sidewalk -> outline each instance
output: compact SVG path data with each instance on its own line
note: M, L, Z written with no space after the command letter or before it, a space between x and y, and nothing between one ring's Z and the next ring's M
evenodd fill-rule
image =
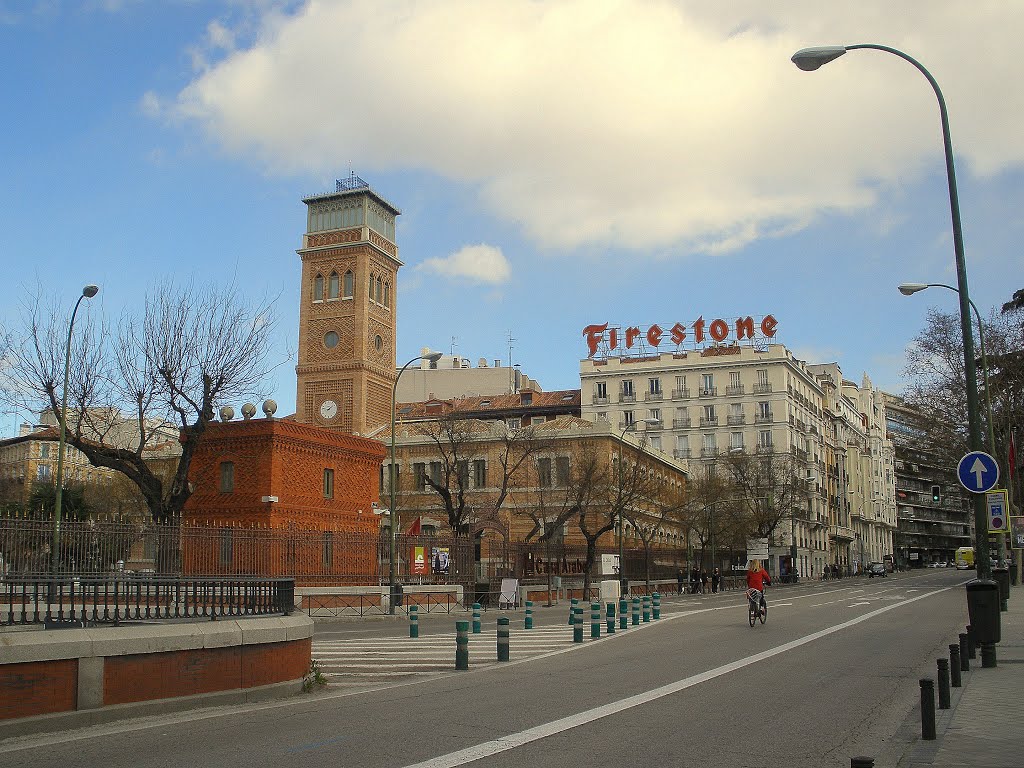
M937 710L936 740L919 742L900 764L901 768L1018 768L1024 765L1024 733L1019 712L1021 696L1024 691L1024 587L1011 587L1008 610L1000 613L1002 642L997 645L997 668L981 668L980 650L976 659L971 660L971 671L963 673L963 688L953 690L950 710Z

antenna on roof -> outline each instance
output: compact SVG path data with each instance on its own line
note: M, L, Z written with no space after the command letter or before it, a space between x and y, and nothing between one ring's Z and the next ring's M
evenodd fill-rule
M509 374L510 378L509 385L509 389L510 393L515 394L517 390L516 389L514 371L512 360L512 355L515 339L512 335L511 328L508 332L509 366Z

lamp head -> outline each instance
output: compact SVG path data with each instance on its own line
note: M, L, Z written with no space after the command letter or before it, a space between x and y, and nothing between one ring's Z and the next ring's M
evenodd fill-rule
M804 71L813 71L846 53L848 49L844 46L821 46L801 49L791 57L792 62L800 69Z
M431 363L436 362L443 356L443 352L434 352L427 354L423 355L421 358Z
M82 295L88 298L92 298L98 293L99 289L98 285L88 284L83 287L82 291Z
M900 293L906 296L912 295L929 287L927 284L915 283L904 283L897 286Z

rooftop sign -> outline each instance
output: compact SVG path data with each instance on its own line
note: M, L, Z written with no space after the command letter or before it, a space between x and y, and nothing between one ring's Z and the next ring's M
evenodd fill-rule
M583 329L589 352L588 357L593 357L600 351L608 355L621 347L625 350L630 350L636 345L648 345L658 350L662 345L680 348L687 344L698 347L710 341L720 343L729 340L754 342L757 338L770 339L776 335L777 321L772 315L766 315L757 322L750 316L729 320L717 319L707 322L702 316L688 325L677 322L666 332L659 324L650 325L644 332L637 326L624 328L610 327L608 323L589 325Z

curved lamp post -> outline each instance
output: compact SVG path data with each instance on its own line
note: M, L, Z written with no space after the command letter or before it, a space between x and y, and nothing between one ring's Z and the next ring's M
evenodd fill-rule
M56 476L53 542L51 557L51 570L54 589L55 588L59 570L60 530L61 521L63 488L63 471L66 435L66 420L72 335L75 317L83 299L95 297L100 288L92 283L84 286L73 310L69 324L67 337L62 398L59 427L58 458Z
M997 457L994 436L993 417L990 394L989 371L987 363L986 345L984 340L983 325L979 312L973 300L968 300L974 313L979 332L979 336L983 374L985 385L985 394L988 425L989 448L993 459ZM931 287L941 287L957 293L957 288L944 284L903 283L898 286L899 292L907 297Z
M635 430L638 424L650 425L660 423L657 419L646 418L628 423L620 432L619 447L619 456L617 477L618 481L618 503L619 507L617 513L619 572L620 591L625 587L626 581L623 550L624 526L623 516L624 506L622 497L623 493L623 453L622 448L626 432Z
M928 81L936 96L939 108L949 194L958 290L960 301L960 316L964 350L970 446L972 450L982 450L983 442L979 411L974 345L971 324L970 304L961 223L947 110L942 92L932 74L915 59L898 49L876 44L858 44L845 46L830 46L806 48L796 52L790 59L803 71L813 71L852 50L865 49L877 50L897 56L914 66ZM978 578L989 579L991 574L988 552L988 525L984 494L972 494L974 498L976 559Z
M391 427L389 480L390 506L389 512L390 520L389 543L389 614L395 614L396 583L396 538L399 518L395 505L396 464L395 459L396 400L397 394L397 387L400 377L411 364L420 360L426 360L433 363L442 358L442 353L438 352L419 355L409 360L398 372L393 387L391 410Z

